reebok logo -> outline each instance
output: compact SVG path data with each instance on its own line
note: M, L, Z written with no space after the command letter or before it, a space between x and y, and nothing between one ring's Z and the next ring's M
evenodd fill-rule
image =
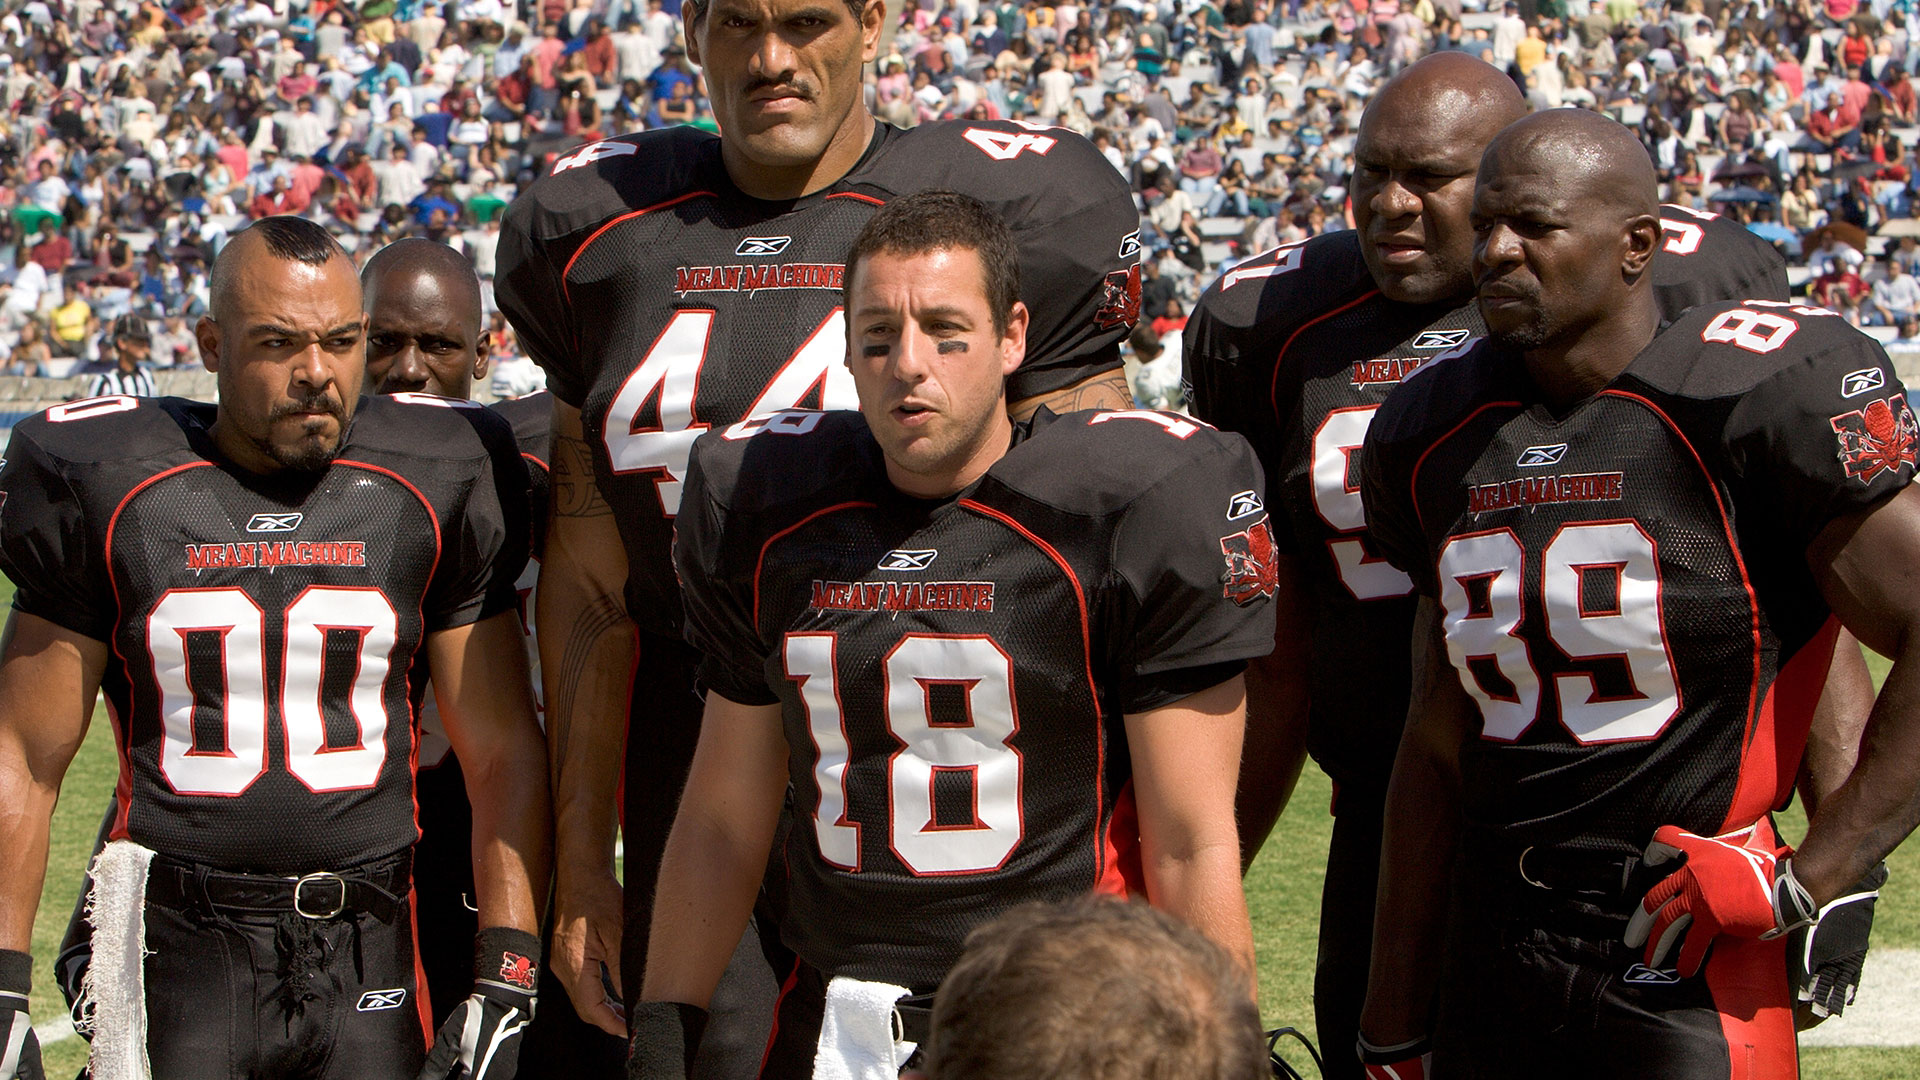
M1526 447L1516 462L1516 466L1524 468L1548 466L1558 464L1564 457L1568 449L1567 443Z
M1847 373L1843 378L1841 391L1843 398L1850 398L1884 386L1884 376L1880 368L1866 368Z
M1425 330L1416 335L1408 344L1409 348L1420 350L1439 350L1457 346L1467 341L1471 334L1469 329L1456 329L1454 330Z
M1676 984L1681 981L1676 972L1671 970L1661 970L1649 968L1644 965L1636 963L1629 968L1622 977L1624 983L1640 985L1659 985Z
M927 569L938 555L937 549L921 550L898 549L889 552L879 561L877 568L881 570L904 571L918 571Z
M791 242L791 236L780 236L776 237L747 237L740 242L733 254L746 257L776 255L784 251Z
M1265 508L1256 491L1249 490L1231 495L1226 518L1231 521L1260 512Z
M245 531L252 533L282 533L296 531L303 520L303 514L298 512L262 513L254 515L245 527Z
M1136 256L1141 252L1141 244L1139 238L1139 231L1135 230L1122 238L1119 245L1118 257L1123 259Z
M382 1011L400 1008L405 1000L407 991L403 988L368 991L363 994L357 1003L356 1010L360 1012Z

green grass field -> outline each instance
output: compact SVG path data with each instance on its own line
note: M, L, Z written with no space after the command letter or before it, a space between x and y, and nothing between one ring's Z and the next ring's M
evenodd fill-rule
M1312 1035L1311 985L1319 899L1331 823L1327 813L1331 783L1310 765L1289 808L1246 881L1259 958L1262 1012L1271 1025L1290 1024ZM51 968L116 770L110 731L103 709L98 709L85 744L69 771L54 818L48 876L34 930L34 1017L38 1024L56 1018L63 1008ZM1890 859L1891 880L1877 907L1875 947L1920 948L1920 842L1909 842ZM1802 1051L1803 1076L1811 1080L1907 1080L1920 1075L1920 1048L1810 1048ZM84 1063L86 1044L75 1037L45 1047L48 1077L73 1077ZM1782 817L1783 833L1798 837L1806 827L1797 805ZM10 601L12 589L0 578L0 605ZM1876 680L1884 675L1884 663L1875 664ZM1294 1054L1297 1064L1307 1066L1304 1054Z

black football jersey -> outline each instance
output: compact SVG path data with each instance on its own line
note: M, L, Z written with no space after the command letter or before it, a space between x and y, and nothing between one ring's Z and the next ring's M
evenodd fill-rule
M103 684L121 760L115 833L171 856L237 871L296 873L358 864L403 849L416 839L413 783L415 668L426 635L510 610L525 551L526 478L506 424L482 408L416 394L409 400L362 398L336 461L321 474L259 476L222 464L209 433L215 406L175 399L97 398L56 407L15 426L0 479L0 566L16 585L15 608L112 646Z
M1031 319L1026 363L1010 382L1011 399L1062 387L1119 365L1118 346L1138 316L1138 216L1123 179L1084 139L1069 131L1010 123L954 121L901 131L880 123L866 155L843 180L800 200L769 202L746 196L728 179L717 137L686 127L640 133L586 146L565 156L506 211L495 294L528 352L547 372L551 392L581 412L600 487L614 509L629 555L628 607L640 626L677 637L680 604L670 565L671 537L692 444L701 432L795 407L852 408L857 404L845 362L841 261L874 209L897 195L933 188L965 190L999 212L1014 232Z
M509 421L528 475L529 558L514 585L525 640L536 703L542 707L542 724L544 717L539 659L533 616L533 597L537 587L541 554L544 545L550 474L551 402L549 393L543 392L519 398L496 401L490 408ZM451 753L433 694L428 689L417 709L420 740L416 766L423 769L439 767Z
M1309 749L1320 766L1342 785L1379 789L1388 777L1406 712L1410 664L1408 637L1413 610L1412 583L1376 551L1367 535L1359 491L1359 452L1375 411L1401 380L1426 363L1465 353L1485 332L1476 304L1407 305L1390 301L1377 290L1363 260L1358 232L1343 231L1275 249L1227 272L1200 298L1183 334L1188 395L1194 414L1221 428L1246 434L1263 460L1276 517L1275 535L1300 568L1314 609ZM1730 218L1663 206L1664 242L1654 266L1656 289L1668 319L1706 298L1788 299L1784 263L1772 249Z
M687 600L689 638L703 651L702 681L731 700L783 706L797 811L786 849L790 900L781 940L821 970L931 991L958 955L968 930L1021 901L1138 888L1138 846L1123 717L1221 682L1272 646L1273 548L1255 461L1244 441L1171 413L1043 411L981 480L950 500L915 500L892 488L864 420L855 412L781 414L752 437L708 436L696 448L675 552Z
M1837 628L1806 565L1806 547L1831 520L1881 503L1911 480L1920 433L1893 368L1877 344L1822 308L1750 301L1700 305L1666 329L1605 389L1558 415L1540 401L1518 356L1488 344L1410 379L1379 411L1365 445L1363 495L1374 542L1442 606L1448 654L1483 723L1462 757L1467 819L1522 844L1574 843L1627 855L1665 823L1710 836L1749 824L1790 795Z

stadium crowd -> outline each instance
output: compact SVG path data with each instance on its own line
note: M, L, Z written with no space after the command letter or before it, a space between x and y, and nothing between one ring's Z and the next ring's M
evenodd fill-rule
M1913 215L1914 8L1909 0L1643 3L1548 0L1479 11L1474 0L1003 1L923 0L902 12L868 77L873 111L901 127L954 116L1023 119L1089 136L1139 194L1148 261L1142 358L1153 356L1221 263L1346 225L1345 190L1357 117L1384 79L1430 50L1461 49L1509 70L1535 106L1599 108L1642 133L1671 201L1735 215L1810 269L1809 294L1859 321L1915 336L1920 249L1906 236L1870 262L1871 235ZM12 376L109 371L120 352L145 346L151 366L194 363L189 322L207 303L207 265L229 234L257 216L292 213L325 223L362 258L400 236L426 236L469 252L484 280L491 276L500 208L573 145L662 124L714 125L700 74L687 60L675 0L555 0L513 5L498 0L143 4L26 0L0 16L0 345ZM497 320L491 345L503 380L521 371L511 331Z

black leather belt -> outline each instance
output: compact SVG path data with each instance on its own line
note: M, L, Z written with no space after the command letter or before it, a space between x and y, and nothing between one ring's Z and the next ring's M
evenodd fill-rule
M908 996L899 1000L894 1007L897 1022L896 1041L911 1042L924 1046L930 1033L934 1001L934 994Z
M339 871L318 871L300 875L281 876L230 872L156 855L150 865L147 892L149 902L183 912L214 913L294 913L310 919L320 920L366 914L388 923L400 913L410 887L411 851L406 851L388 859Z

